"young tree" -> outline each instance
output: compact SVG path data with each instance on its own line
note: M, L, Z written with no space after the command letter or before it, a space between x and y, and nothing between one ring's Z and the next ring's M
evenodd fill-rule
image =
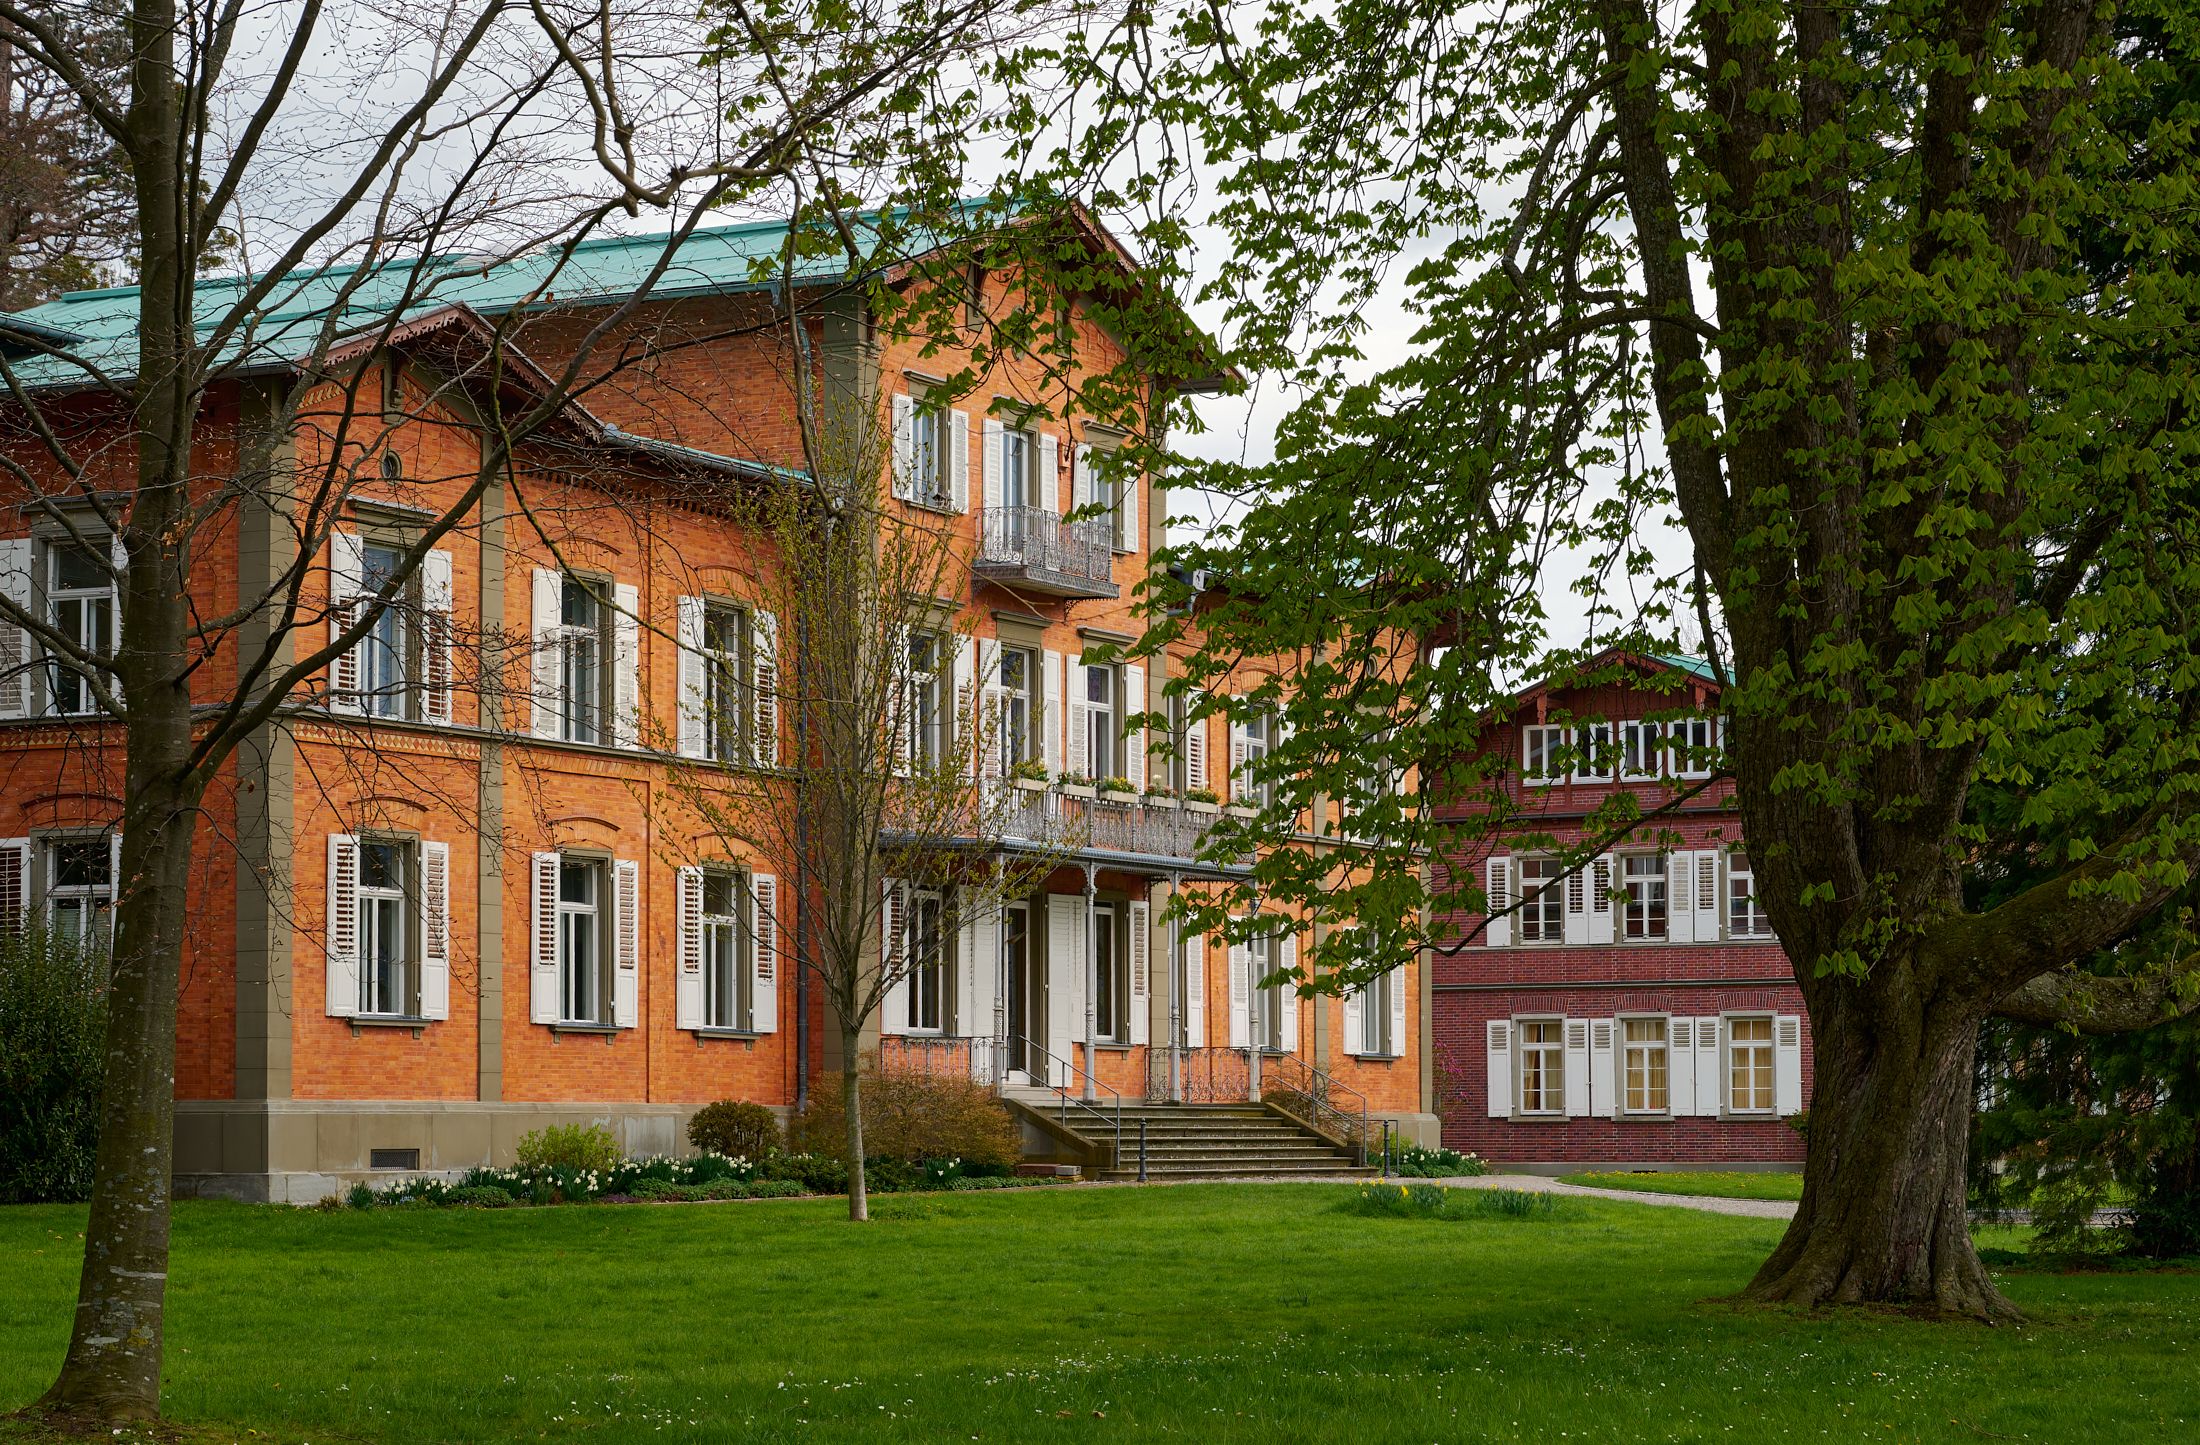
M1817 1047L1804 1195L1793 1226L1746 1292L1760 1301L1901 1303L1969 1317L2009 1315L1968 1241L1963 1168L1978 1027L1997 1012L2100 1028L2144 1024L2192 1003L2189 950L2131 976L2074 977L2072 966L2144 927L2200 863L2194 704L2200 555L2190 523L2196 318L2192 212L2175 201L2195 180L2191 99L2160 82L2194 68L2189 16L2155 0L2040 0L2019 6L1892 0L1841 9L1771 0L1659 10L1635 0L1487 7L1404 0L1345 8L1272 6L1240 29L1212 8L1179 14L1162 63L1115 92L1124 113L1199 116L1192 138L1234 253L1209 289L1248 355L1304 383L1268 469L1207 468L1200 479L1245 498L1243 518L1177 560L1236 575L1259 604L1206 615L1218 657L1321 644L1329 654L1276 699L1295 729L1271 764L1285 794L1354 787L1355 763L1377 740L1432 765L1419 808L1390 807L1369 886L1331 891L1285 836L1291 804L1269 810L1263 893L1296 898L1380 968L1415 946L1459 947L1441 921L1485 902L1468 880L1418 882L1421 858L1469 858L1502 806L1475 732L1519 680L1554 674L1613 645L1668 651L1684 614L1706 642L1730 715L1726 754L1767 910L1797 969ZM2023 787L2027 823L2078 818L2033 886L1985 910L1965 906L1966 798L1982 779ZM1408 251L1419 330L1408 358L1380 370L1360 361L1359 316L1393 259ZM1570 576L1589 614L1585 646L1554 645L1540 598ZM1144 37L1096 60L1096 87L1149 54ZM1432 649L1401 672L1383 641L1402 630ZM1668 559L1654 537L1671 524L1685 549Z

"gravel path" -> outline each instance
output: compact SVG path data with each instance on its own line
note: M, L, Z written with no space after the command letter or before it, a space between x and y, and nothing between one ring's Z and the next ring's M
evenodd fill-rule
M1723 1215L1784 1220L1792 1218L1798 1205L1793 1201L1744 1199L1604 1189L1571 1184L1558 1179L1536 1175L1493 1174L1473 1177L1456 1177L1433 1181L1454 1187L1487 1189L1500 1188L1598 1198L1631 1203L1691 1209Z

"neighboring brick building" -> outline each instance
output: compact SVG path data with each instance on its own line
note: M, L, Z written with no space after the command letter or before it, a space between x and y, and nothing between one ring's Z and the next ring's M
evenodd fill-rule
M1445 1143L1512 1166L1795 1167L1803 1157L1802 1139L1786 1120L1808 1104L1812 1064L1809 1031L1790 966L1752 894L1747 856L1729 781L1714 780L1568 876L1524 839L1564 848L1596 835L1590 816L1618 790L1631 792L1646 815L1712 778L1721 729L1718 690L1707 668L1692 659L1606 655L1596 674L1617 666L1643 683L1538 686L1518 695L1513 715L1492 722L1485 745L1503 760L1508 822L1455 864L1485 883L1495 917L1461 917L1462 946L1432 964L1436 1046L1453 1095L1445 1114Z
M509 1159L518 1134L548 1122L604 1121L634 1150L676 1150L693 1108L726 1096L790 1106L803 1028L812 1075L830 1065L822 1002L803 1012L781 859L719 856L684 833L666 787L672 752L769 767L785 734L770 679L793 625L757 603L774 564L766 542L699 501L698 477L776 486L803 463L785 346L751 262L778 254L781 232L752 226L697 233L680 255L678 291L643 306L610 347L622 360L563 409L437 547L389 627L344 655L231 760L206 803L179 1017L177 1171L181 1190L316 1199L341 1177ZM1157 924L1169 890L1213 874L1191 858L1210 807L1172 795L1109 802L1063 774L1221 793L1260 730L1204 721L1169 760L1123 722L1162 695L1168 663L1102 662L1087 651L1137 636L1132 596L1166 530L1150 479L1103 464L1117 437L1080 417L1070 388L1017 359L996 362L972 395L931 396L965 361L881 333L855 289L813 309L819 371L877 411L899 454L879 480L906 512L954 529L968 587L953 600L973 637L939 657L941 690L983 689L1017 719L1003 762L1045 762L1050 780L1024 790L1034 834L1078 818L1085 847L1027 900L941 930L949 902L901 892L891 912L900 935L937 949L938 965L890 997L869 1041L889 1064L949 1057L989 1078L1077 1087L1086 1071L1127 1099L1168 1090L1153 1045L1176 1039L1179 1076L1242 1077L1253 1041L1324 1072L1415 1133L1426 1133L1425 1000L1416 970L1376 986L1380 1017L1361 1002L1257 995L1258 949L1215 950ZM363 478L302 584L338 627L398 549L473 482L484 444L478 386L559 399L548 379L564 349L662 245L646 237L584 246L491 384L476 374L485 322L543 302L536 258L470 277L464 303L421 308L383 346L335 355L274 455L305 473L334 453ZM21 632L0 631L0 907L89 928L112 899L120 739ZM114 579L80 554L90 508L30 509L0 549L0 586L86 638L112 638ZM126 360L134 291L79 292L0 324L23 370L55 343ZM250 509L196 560L212 613L278 585L291 554L282 515ZM215 478L266 439L253 426L298 372L265 365L222 381L208 396L198 455ZM46 403L92 442L118 421L52 369ZM1122 353L1075 300L1081 346L1102 367ZM209 699L229 693L237 661L225 650L201 671ZM32 469L47 465L26 430L5 426L0 446ZM370 423L344 402L347 384L385 389ZM131 475L124 448L92 446L120 490ZM1005 305L1006 281L979 272L977 306ZM1113 502L1111 520L1064 522L1074 507ZM722 736L705 721L738 710L745 722ZM1271 957L1289 963L1296 943L1279 932ZM371 321L371 286L346 303ZM1121 253L1080 220L1097 255ZM257 343L279 358L280 326Z

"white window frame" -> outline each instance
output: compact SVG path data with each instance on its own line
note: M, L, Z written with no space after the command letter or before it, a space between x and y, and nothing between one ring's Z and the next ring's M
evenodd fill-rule
M119 601L116 580L106 569L94 543L57 539L45 545L46 616L51 625L94 656L113 655L119 631ZM52 714L59 716L90 716L100 713L89 679L73 664L56 658L49 666L47 680ZM90 559L102 581L96 586L63 588L59 583L62 560L78 553ZM61 613L65 606L82 607L76 627L65 626ZM75 706L63 706L63 686L77 694ZM85 636L94 630L103 634L95 638Z
M1663 727L1656 723L1636 720L1619 723L1618 767L1621 780L1631 782L1652 781L1660 777L1667 752ZM1647 759L1647 769L1632 766L1639 759Z
M998 690L999 706L993 722L1000 734L996 744L999 750L1001 776L1010 776L1019 764L1037 759L1040 751L1035 747L1033 722L1036 711L1034 676L1041 665L1040 655L1035 649L1003 644L996 668L995 684ZM1012 661L1020 665L1021 685L1010 684L1009 678Z
M946 993L948 975L946 911L943 893L934 889L911 889L908 894L902 955L908 962L902 985L906 1011L901 1032L911 1035L944 1035L948 1016ZM925 936L928 918L932 934L928 947Z
M411 840L365 834L357 839L358 873L352 891L358 946L357 959L358 981L357 1016L410 1018L419 1016L420 970L418 848ZM393 924L398 942L395 972L391 987L385 989L377 975L376 944ZM369 884L369 852L390 849L399 863L397 884Z
M1392 1009L1392 991L1400 985L1397 971L1391 971L1373 977L1362 987L1359 1014L1361 1034L1356 1051L1364 1057L1395 1057L1396 1053L1389 1035Z
M704 751L711 760L732 764L746 764L754 754L754 619L749 609L713 599L703 600L701 633L697 641L703 669ZM715 645L719 626L732 627L732 649Z
M1573 728L1573 746L1577 755L1571 781L1577 784L1598 784L1613 782L1618 776L1620 762L1615 730L1612 723L1591 721L1575 724Z
M910 415L911 499L915 504L934 510L951 510L953 502L951 456L953 423L948 407L913 395Z
M417 573L388 602L372 627L357 643L359 686L356 695L359 712L371 717L404 720L416 716L419 682L419 650L415 628L410 624L420 580ZM359 539L361 601L377 596L382 583L367 567L367 559L377 552L403 559L404 546L381 537L367 536ZM389 677L380 674L385 662L395 669Z
M1568 779L1563 771L1552 771L1567 748L1570 727L1560 724L1531 724L1522 726L1522 782L1535 786L1551 786L1563 783ZM1540 754L1540 772L1537 761Z
M1718 720L1707 716L1673 721L1668 728L1667 766L1670 776L1677 780L1698 781L1712 777L1715 769L1703 758L1690 759L1690 754L1717 749L1723 732Z
M44 896L41 910L47 929L58 937L63 931L58 914L64 908L73 913L90 915L88 920L80 919L70 936L80 945L104 918L107 941L111 945L115 924L116 886L116 848L113 834L62 834L39 838L36 850ZM59 884L59 850L82 848L97 862L104 875L102 881L85 884Z
M749 1031L753 1020L754 996L754 934L748 915L753 904L748 876L731 868L702 868L697 925L701 931L703 1028L732 1031ZM713 889L723 886L731 912L711 910Z
M1514 1067L1514 1113L1523 1118L1563 1118L1567 1116L1565 1043L1566 1021L1562 1016L1534 1015L1514 1018L1512 1022ZM1539 1071L1543 1080L1540 1105L1534 1108L1528 1106L1529 1057L1532 1051L1546 1066ZM1552 1032L1549 1039L1530 1041L1526 1031L1531 1027L1548 1026Z
M1024 509L1036 509L1041 507L1037 477L1041 444L1039 432L1003 423L1001 434L1001 468L1002 496L988 499L988 505ZM1020 511L1011 516L1012 535L1020 547L1023 539L1024 514Z
M1233 780L1233 801L1265 809L1273 802L1273 780L1259 775L1258 769L1271 753L1275 743L1275 715L1264 708L1250 712L1241 727L1243 766L1237 778Z
M1516 875L1514 886L1520 902L1514 917L1514 933L1522 944L1553 945L1565 942L1565 875L1556 858L1542 855L1521 855L1515 858ZM1531 883L1526 874L1529 864L1554 869L1551 879Z
M1669 884L1670 866L1667 854L1633 852L1621 854L1620 883L1624 895L1619 940L1626 943L1663 943L1671 940L1674 902ZM1653 896L1663 900L1658 931L1650 932L1651 915L1650 900ZM1651 868L1638 874L1636 866L1647 862Z
M1122 679L1113 665L1079 663L1079 705L1086 733L1086 764L1095 783L1123 775L1120 716L1123 692ZM1107 696L1097 699L1093 696L1096 683Z
M559 881L555 906L559 1012L561 1025L608 1028L615 1021L614 981L611 975L610 921L616 912L615 885L611 861L594 855L559 854ZM568 869L587 869L591 877L592 900L585 903L567 900L565 884ZM585 974L576 967L571 943L581 937L587 938L591 964ZM582 992L594 1001L594 1009L584 1012L573 1007Z
M1622 1115L1632 1117L1668 1117L1673 1114L1672 1029L1670 1017L1664 1015L1622 1014L1615 1021L1618 1036L1619 1062L1619 1108ZM1665 1102L1654 1105L1648 1102L1649 1061L1652 1055L1663 1061L1663 1086ZM1634 1062L1637 1052L1644 1056L1645 1102L1639 1105L1635 1103ZM1658 1031L1654 1039L1636 1040L1630 1037L1630 1027L1637 1025L1655 1025Z
M1115 900L1098 900L1093 904L1088 942L1094 987L1094 1024L1097 1040L1104 1043L1128 1043L1130 1035L1130 988L1125 950L1127 909Z
M903 660L906 680L905 725L908 733L906 753L911 769L934 770L944 763L950 743L946 735L947 709L945 699L953 643L946 634L912 629L907 635L906 654Z
M1770 1118L1777 1113L1777 1020L1772 1013L1750 1012L1726 1015L1722 1020L1721 1095L1722 1112L1730 1116L1748 1118ZM1744 1047L1751 1057L1752 1093L1754 1097L1756 1059L1761 1054L1764 1105L1738 1104L1734 1070ZM1736 1024L1763 1024L1764 1036L1761 1041L1753 1039L1743 1046L1738 1046L1734 1037Z
M579 574L560 574L560 619L556 634L558 653L558 740L602 745L610 743L610 692L615 663L611 624L614 608L610 584L599 579ZM575 593L585 594L594 609L593 623L572 623L565 620ZM591 659L592 675L585 688L577 687L576 663L583 655Z
M1736 850L1726 855L1726 885L1723 924L1730 939L1738 941L1766 940L1775 936L1772 928L1754 888L1754 869L1745 851ZM1736 911L1739 907L1748 926L1737 926Z

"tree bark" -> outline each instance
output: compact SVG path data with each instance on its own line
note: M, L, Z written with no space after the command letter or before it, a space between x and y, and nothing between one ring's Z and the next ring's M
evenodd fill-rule
M1992 1284L1969 1239L1966 1171L1976 1037L1984 1006L1887 995L1908 991L1885 975L1871 981L1825 980L1811 990L1817 1081L1809 1113L1804 1191L1787 1234L1743 1293L1750 1300L1801 1305L1886 1303L1935 1315L1997 1321L2017 1319L2018 1313ZM1907 974L1896 962L1883 965L1889 975Z
M862 1223L868 1219L867 1189L864 1166L865 1150L861 1112L860 1033L844 1029L842 1039L843 1075L842 1079L847 1151L849 1220Z

